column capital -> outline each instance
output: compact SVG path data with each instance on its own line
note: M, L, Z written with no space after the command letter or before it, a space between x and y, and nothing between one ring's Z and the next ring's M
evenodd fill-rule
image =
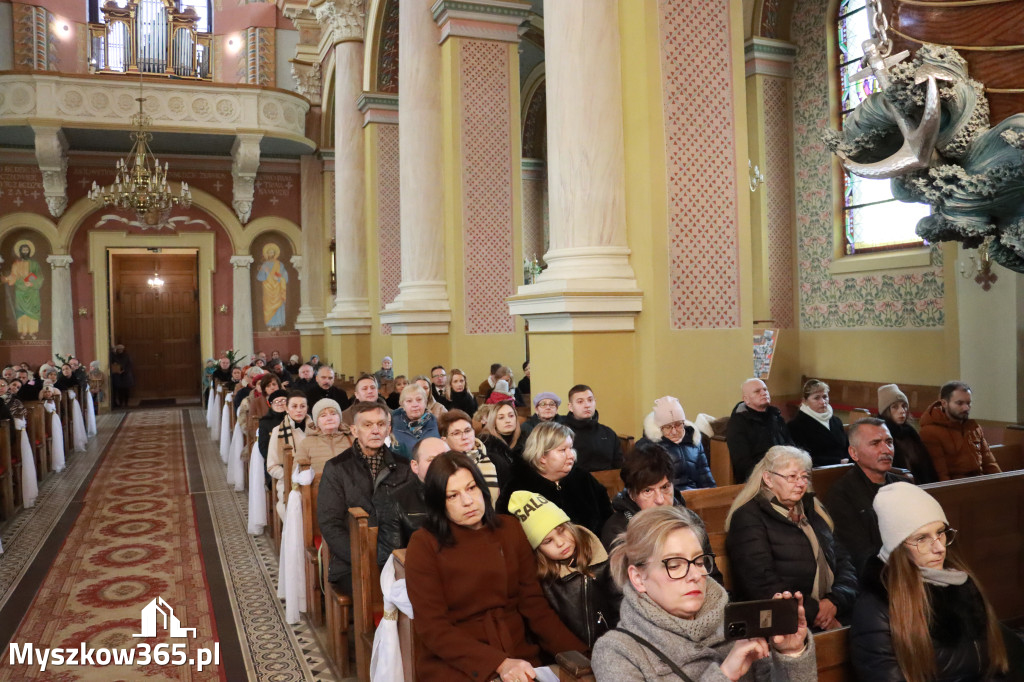
M788 78L792 77L793 64L796 54L796 46L790 42L771 38L753 37L745 42L744 46L745 68L745 76L762 75Z
M64 254L56 254L47 256L46 261L51 265L51 269L68 268L73 261L73 259L70 255Z
M508 0L437 0L431 8L432 16L441 30L440 44L452 36L519 43L520 27L530 15L531 3Z
M310 6L324 33L324 37L331 43L336 43L352 41L364 41L365 13L363 6L363 0L327 0L323 3Z
M399 120L399 99L398 94L370 92L362 92L357 101L357 108L364 114L363 127L371 123L390 124L397 125Z
M254 257L250 255L232 255L229 260L230 264L236 269L248 269L254 262Z

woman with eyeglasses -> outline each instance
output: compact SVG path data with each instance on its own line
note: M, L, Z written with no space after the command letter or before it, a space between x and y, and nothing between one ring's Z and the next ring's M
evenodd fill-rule
M684 411L677 397L665 396L655 400L653 408L644 421L644 437L637 441L636 447L649 443L661 446L671 456L673 463L673 473L671 479L676 490L681 491L690 489L716 487L716 483L709 466L700 435L692 425L687 423Z
M911 483L899 482L882 487L873 501L883 542L881 551L867 563L862 580L864 591L856 601L850 631L850 656L859 680L874 682L944 680L1001 680L1009 670L1015 670L1019 680L1024 664L1019 658L1021 642L1003 630L973 574L962 560L949 550L956 536L937 500ZM1014 644L1019 656L1011 665L1008 655L1008 645Z
M521 432L521 436L524 440L537 425L544 422L557 421L558 414L558 410L561 404L560 398L555 394L551 392L541 392L533 397L533 404L536 411L520 425Z
M804 451L792 446L773 446L755 467L743 489L738 493L726 517L726 545L733 581L733 597L743 600L766 599L782 591L802 592L808 621L816 630L839 629L847 620L857 594L857 578L848 553L833 535L833 522L827 511L811 490L811 457Z
M597 640L591 661L597 682L619 682L629 680L691 679L696 680L817 680L816 659L803 606L798 606L799 629L791 635L773 637L771 643L758 637L731 642L724 639L724 609L730 598L723 587L707 577L714 566L714 555L706 552L704 532L693 514L682 507L655 507L642 511L631 521L622 540L610 553L612 575L623 592L618 628ZM768 597L804 599L801 594L781 591Z
M527 438L521 458L515 459L510 477L496 505L498 513L509 513L509 498L513 491L522 490L540 494L564 510L572 522L585 527L595 534L599 534L605 522L612 514L611 505L605 487L588 472L575 466L577 457L573 445L574 432L561 423L545 422L536 427Z

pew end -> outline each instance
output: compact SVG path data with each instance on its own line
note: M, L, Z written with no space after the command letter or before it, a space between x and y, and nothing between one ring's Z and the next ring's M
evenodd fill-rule
M580 652L576 651L561 652L555 656L559 671L559 678L560 682L594 682L595 678L590 661L587 657Z
M400 648L404 675L404 682L416 682L415 655L416 646L415 635L412 620L404 613L399 610L398 617L398 627ZM406 560L406 549L397 549L393 551L395 574L396 580L404 580L406 576L405 564Z
M377 544L378 528L369 524L369 514L360 507L348 508L348 521L352 561L352 583L353 627L357 677L362 682L370 682L370 663L377 620L376 616L383 613L383 598L380 586L380 572L377 562Z
M620 474L621 469L610 469L591 472L591 475L603 485L611 501L623 488L623 483Z

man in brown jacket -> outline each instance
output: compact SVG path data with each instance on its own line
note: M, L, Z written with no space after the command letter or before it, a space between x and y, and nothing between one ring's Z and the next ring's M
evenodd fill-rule
M920 436L928 450L940 481L1000 472L1001 470L992 454L981 427L976 421L969 418L972 397L970 388L965 382L951 381L942 386L939 400L932 404L921 418Z

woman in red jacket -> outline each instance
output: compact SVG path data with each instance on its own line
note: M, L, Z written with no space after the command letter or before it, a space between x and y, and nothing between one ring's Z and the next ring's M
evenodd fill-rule
M525 682L536 678L534 666L540 665L540 647L551 654L561 651L585 649L585 645L566 628L548 604L537 581L535 558L521 526L515 519L494 513L487 487L480 472L465 455L447 451L431 462L424 484L424 497L428 512L424 526L411 537L406 556L407 588L414 615L417 675L422 680L469 680L480 682L498 677L504 682ZM539 645L527 641L527 628Z

